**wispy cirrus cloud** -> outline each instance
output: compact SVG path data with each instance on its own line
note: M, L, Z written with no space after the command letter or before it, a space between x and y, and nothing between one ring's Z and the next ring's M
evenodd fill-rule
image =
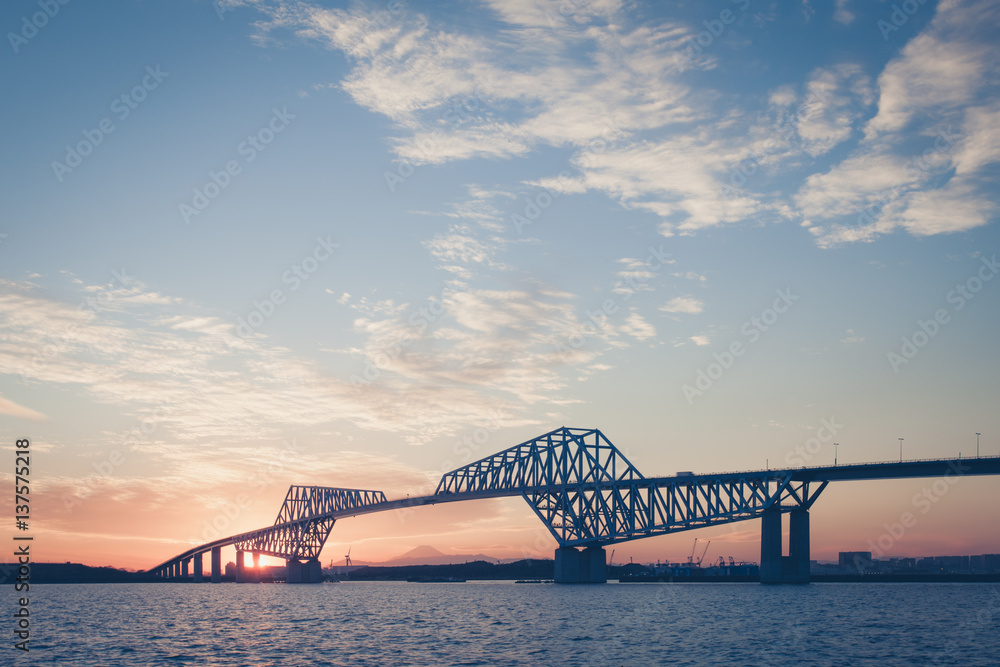
M562 193L602 192L629 208L649 211L660 218L663 235L688 234L722 224L798 219L822 247L871 238L899 228L920 236L984 225L990 198L983 190L982 175L956 174L957 183L944 186L936 181L949 166L907 174L906 161L923 150L912 139L931 135L931 126L952 123L963 133L963 168L996 157L995 124L996 96L990 87L999 52L987 26L996 25L996 7L985 1L942 1L933 20L878 76L877 88L858 64L844 61L817 69L805 79L770 91L771 108L757 111L744 100L719 101L713 91L696 88L686 70L714 67L712 54L677 67L679 53L701 26L678 21L641 22L620 2L587 3L562 12L535 0L486 3L505 28L490 33L433 22L427 15L408 8L387 18L363 9L328 9L301 2L253 1L266 18L258 24L257 38L266 42L288 32L344 52L354 59L350 73L338 84L362 107L392 119L397 132L389 142L398 157L415 163L440 163L477 157L512 158L553 146L571 151L571 177L537 177L524 182ZM745 164L800 180L799 191L784 195L767 190L768 178L724 193L722 187ZM836 218L858 213L878 202L877 220L860 223ZM940 211L970 195L975 201L958 209L951 224L939 219ZM832 19L846 26L855 20L847 2L837 2ZM826 158L834 148L853 141L857 148L832 163ZM588 53L586 64L570 54Z
M880 235L902 229L914 235L923 236L962 231L988 224L997 202L988 169L1000 159L1000 134L995 121L1000 117L1000 95L995 84L1000 57L992 27L1000 20L1000 8L992 2L954 0L940 3L929 27L910 41L879 75L877 113L864 124L864 141L848 157L824 173L810 176L794 198L810 229L823 247L854 241L872 241Z

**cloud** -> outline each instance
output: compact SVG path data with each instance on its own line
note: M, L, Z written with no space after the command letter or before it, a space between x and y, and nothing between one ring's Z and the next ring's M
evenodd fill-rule
M48 419L46 415L16 403L10 400L0 396L0 413L8 416L35 421L44 421Z
M938 4L937 12L923 33L912 39L886 67L878 81L878 113L864 127L865 139L850 155L824 173L811 175L793 198L800 214L822 248L849 242L869 241L900 229L917 236L959 232L988 224L997 204L990 171L1000 158L1000 136L996 122L1000 114L1000 96L988 76L1000 66L1000 50L987 26L1000 21L1000 9L993 3L955 1Z
M851 136L863 112L873 101L874 97L870 81L858 65L843 64L835 67L815 70L806 85L806 102L796 117L796 129L804 144L804 151L813 156L824 154Z
M693 342L697 346L706 346L710 344L710 338L706 335L697 335L689 337L689 340Z
M671 20L640 21L629 6L614 1L553 6L527 0L488 3L500 29L436 22L404 6L389 12L322 8L305 2L252 2L264 15L255 38L265 44L287 34L347 53L351 70L338 85L360 106L393 121L389 144L398 159L415 164L438 164L475 158L510 159L553 148L565 151L569 166L560 174L526 178L524 184L562 194L600 192L630 208L659 216L662 235L692 234L718 225L796 220L824 247L872 239L900 228L914 234L946 233L982 224L993 196L983 170L1000 155L996 117L997 95L988 78L1000 68L992 27L1000 21L1000 8L987 0L954 0L940 3L932 20L879 74L876 87L859 64L848 60L819 67L804 80L780 85L767 93L763 109L754 109L755 100L694 88L684 70L713 68L711 57L678 66L678 53L702 27ZM430 242L450 272L467 280L489 250L458 228ZM501 225L494 197L514 195L502 187L444 212L468 223ZM913 141L934 136L934 128L951 124L963 134L963 144L937 156L937 162L914 170L912 164L926 149ZM950 225L939 216L946 202L955 202L962 192L972 199ZM846 26L856 19L846 0L836 1L833 19ZM962 181L946 189L950 167ZM787 180L782 188L771 187L780 177Z
M853 329L848 329L845 333L844 338L840 342L847 344L854 344L862 342L866 339L865 338L856 334Z
M637 312L631 312L627 317L625 322L621 327L622 332L632 336L641 341L656 336L656 329L649 323Z
M697 314L702 312L704 305L702 301L692 296L676 297L663 306L660 306L660 310L667 312L674 313Z
M854 13L849 10L848 7L850 0L835 0L834 20L844 25L848 25L854 21L855 17Z

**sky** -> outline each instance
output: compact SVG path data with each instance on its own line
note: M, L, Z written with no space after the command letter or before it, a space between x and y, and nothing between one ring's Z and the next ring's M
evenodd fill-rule
M645 476L895 460L964 456L1000 454L997 178L1000 168L1000 6L987 0L913 3L731 0L655 3L604 0L333 3L291 0L58 2L6 2L0 10L3 150L0 203L0 447L13 453L16 438L31 440L31 528L36 559L144 569L208 540L272 524L290 484L383 490L390 499L432 492L442 473L562 426L600 429ZM812 509L812 558L835 561L839 550L871 550L884 557L1000 553L1000 484L991 477L831 484ZM321 559L383 561L417 546L503 558L551 556L556 544L523 500L509 497L338 521ZM615 561L684 560L695 537L713 540L707 559L759 560L758 520L616 545ZM2 493L13 502L13 467L6 466Z

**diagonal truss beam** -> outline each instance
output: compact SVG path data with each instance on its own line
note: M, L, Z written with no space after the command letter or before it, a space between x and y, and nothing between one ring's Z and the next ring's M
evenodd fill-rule
M358 509L387 502L384 493L380 491L294 485L289 487L285 500L272 527L240 535L234 542L236 549L255 552L289 560L318 558L336 520L331 514L353 509Z

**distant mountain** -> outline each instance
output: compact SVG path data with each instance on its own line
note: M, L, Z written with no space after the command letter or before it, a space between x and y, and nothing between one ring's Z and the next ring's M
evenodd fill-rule
M429 545L420 545L396 557L383 562L379 562L352 558L352 567L389 567L423 565L440 565L463 564L468 562L481 561L492 563L509 563L521 560L523 558L513 558L499 559L495 557L483 554L446 554ZM344 569L344 557L332 560L332 567L338 571Z
M483 554L470 555L466 554L446 554L429 545L421 545L397 557L379 564L383 566L434 565L460 564L480 560L496 563L497 559Z

